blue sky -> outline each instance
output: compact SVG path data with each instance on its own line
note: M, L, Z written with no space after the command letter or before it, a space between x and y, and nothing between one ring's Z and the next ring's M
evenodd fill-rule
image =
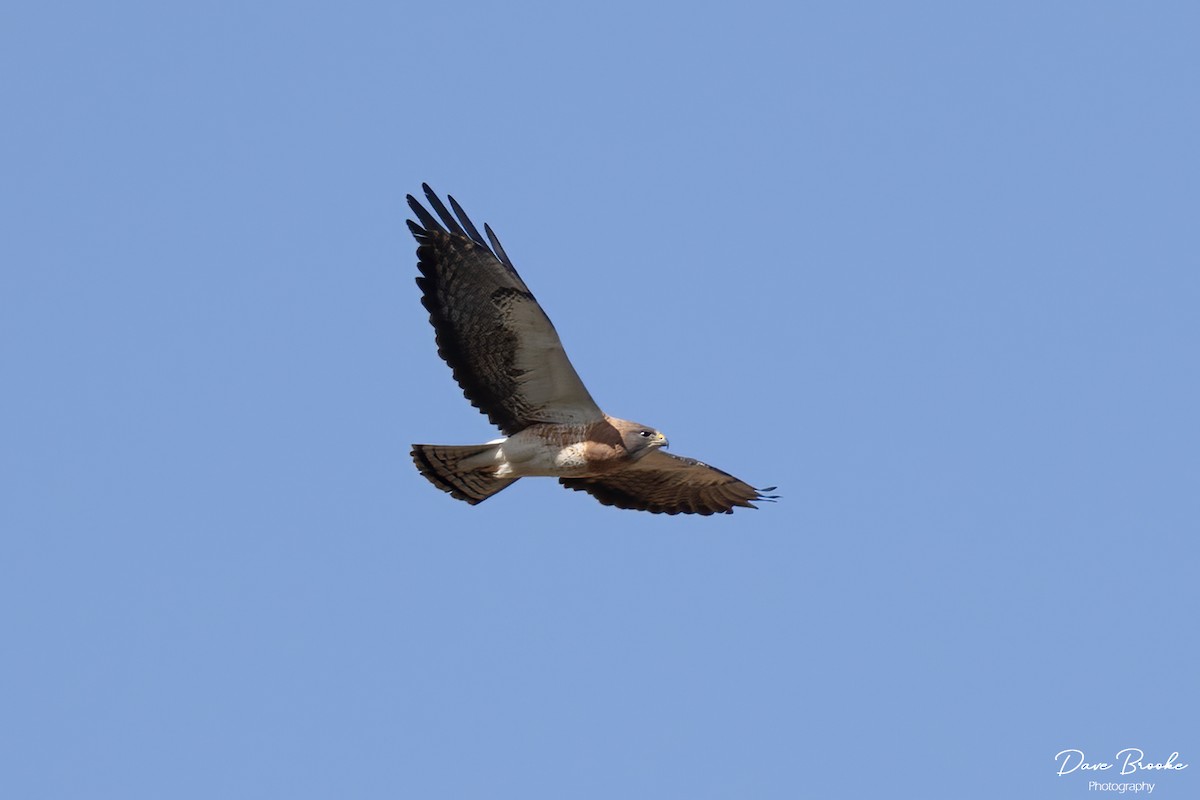
M401 797L510 798L1081 797L1090 777L1056 774L1055 753L1077 747L1099 762L1127 747L1198 762L1195 613L1198 606L1200 210L1200 11L1181 3L470 4L31 4L10 10L0 31L3 179L0 183L0 530L0 795L27 798ZM454 386L419 302L404 198L425 180L492 227L559 329L576 368L606 411L663 429L676 453L700 458L784 495L780 503L722 518L661 517L609 509L545 480L525 480L476 508L437 493L410 465L410 442L475 443L497 435ZM1200 769L1102 779L1154 781L1157 797L1195 797Z

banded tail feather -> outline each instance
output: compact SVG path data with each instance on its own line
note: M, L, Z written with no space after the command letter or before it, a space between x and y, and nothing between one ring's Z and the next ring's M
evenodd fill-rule
M454 446L414 444L411 454L418 469L432 484L456 498L475 505L504 489L520 478L496 478L492 465L480 467L462 463L476 456L481 456L495 449L496 445L478 445Z

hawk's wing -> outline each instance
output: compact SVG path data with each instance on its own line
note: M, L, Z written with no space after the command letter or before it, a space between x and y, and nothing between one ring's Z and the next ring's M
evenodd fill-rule
M406 199L420 222L407 221L417 241L422 299L435 329L439 354L449 365L465 396L508 436L536 422L567 424L590 423L604 418L569 361L553 325L518 274L491 229L485 225L487 242L451 196L454 216L425 183L424 194L441 222L410 195Z
M731 513L736 506L755 508L750 501L774 501L778 496L762 494L776 487L759 490L728 474L697 460L675 456L658 449L626 467L601 476L578 478L560 478L560 483L570 489L587 492L604 504L623 508L670 514L689 513L708 515L715 513Z

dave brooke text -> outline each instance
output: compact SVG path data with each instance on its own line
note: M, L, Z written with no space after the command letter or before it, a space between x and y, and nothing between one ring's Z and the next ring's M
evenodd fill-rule
M1160 770L1173 771L1186 769L1189 764L1179 762L1179 752L1174 752L1164 761L1159 762L1147 761L1144 752L1138 748L1127 748L1116 753L1113 763L1100 761L1096 762L1088 762L1083 751L1076 749L1061 750L1054 758L1059 764L1058 775L1064 775L1077 771L1106 771L1120 765L1120 775L1128 775L1141 770Z

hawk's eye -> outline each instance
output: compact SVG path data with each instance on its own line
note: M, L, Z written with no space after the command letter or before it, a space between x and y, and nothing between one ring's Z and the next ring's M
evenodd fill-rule
M647 430L643 430L638 433L644 438L648 438L652 436L652 432Z

